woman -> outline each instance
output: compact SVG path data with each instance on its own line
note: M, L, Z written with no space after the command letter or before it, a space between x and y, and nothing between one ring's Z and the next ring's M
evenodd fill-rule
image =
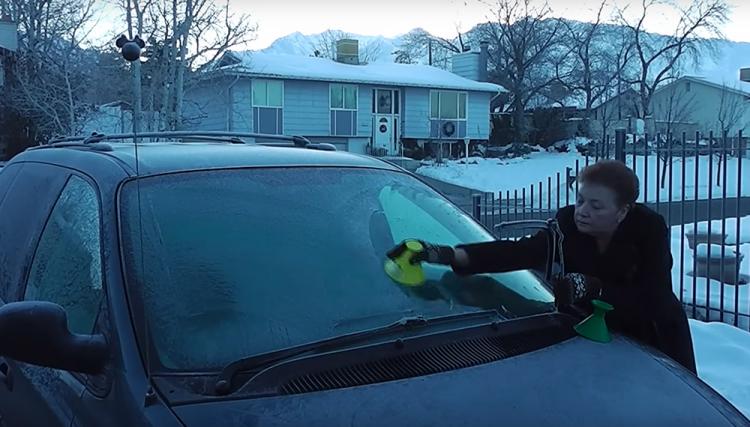
M696 369L690 332L686 315L672 290L671 269L670 235L664 220L659 214L642 205L635 203L639 190L638 178L633 171L621 162L606 160L586 167L579 175L579 190L575 206L568 206L558 211L557 220L564 236L563 251L566 271L572 272L553 286L558 306L571 305L588 305L591 299L597 298L614 305L614 310L606 318L610 328L640 340L657 348L694 373ZM498 241L449 247L425 243L425 251L420 254L419 261L449 265L457 273L463 275L511 271L536 267L547 255L546 235L540 234L517 241Z

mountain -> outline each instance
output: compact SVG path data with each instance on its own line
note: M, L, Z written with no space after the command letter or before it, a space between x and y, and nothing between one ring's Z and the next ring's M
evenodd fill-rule
M276 40L268 47L259 51L265 53L312 56L316 49L320 49L331 37L330 34L340 34L344 32L336 30L330 30L322 33L307 35L297 32L287 35ZM350 37L359 40L360 54L367 54L368 58L368 62L394 62L395 57L393 53L401 43L402 39L400 36L391 38L380 36L368 36L364 35L347 33Z
M717 84L723 84L746 91L750 93L750 83L739 82L739 69L743 67L750 67L750 42L717 41L715 45L715 54L708 52L702 52L694 63L685 64L682 74L703 78ZM312 56L316 48L320 49L324 40L330 40L332 34L342 34L336 29L321 33L307 35L297 32L279 38L261 52L270 53ZM355 34L347 35L360 41L360 54L367 55L367 62L392 62L396 59L393 53L400 47L403 40L403 36L389 38L381 36L371 36ZM603 27L604 35L599 41L605 45L611 41L613 46L625 27L617 25L608 24ZM466 33L466 38L474 49L479 36L478 26ZM423 57L418 59L420 63L427 64L427 56L425 51ZM665 36L650 34L651 40L659 40ZM589 25L591 24L569 21L567 22L579 25Z

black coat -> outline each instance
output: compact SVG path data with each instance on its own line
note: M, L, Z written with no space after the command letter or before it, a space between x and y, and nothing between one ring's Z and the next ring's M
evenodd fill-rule
M619 226L605 252L600 254L594 238L578 231L573 218L574 206L567 206L558 211L557 220L564 236L563 253L566 273L580 273L598 278L602 283L602 299L615 307L606 317L608 326L613 329L657 348L690 370L696 372L692 342L687 317L680 302L673 293L671 274L673 260L671 255L669 230L660 214L642 205L636 205L628 214ZM471 274L501 272L539 267L547 258L547 238L543 232L517 241L499 241L458 246L468 252L470 265L466 268L453 267L458 274Z

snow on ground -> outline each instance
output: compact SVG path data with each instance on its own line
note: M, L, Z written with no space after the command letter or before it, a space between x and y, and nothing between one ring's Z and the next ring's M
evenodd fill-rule
M724 309L724 321L730 323L734 321L734 313L739 313L738 325L745 330L750 329L750 284L735 285L731 284L724 284L716 280L693 276L694 252L689 246L687 239L681 235L681 226L673 226L671 231L673 266L672 272L673 288L676 295L680 296L680 290L682 285L682 299L686 304L704 307L708 304L712 309L707 318L706 309L696 309L697 318L712 320L721 320L719 310ZM740 263L740 275L750 276L750 242L743 242L739 247L739 252L745 256ZM724 250L727 257L737 250L737 245L726 245ZM712 258L721 253L721 246L713 245L711 251ZM741 222L750 221L750 217L744 217ZM699 223L699 228L703 227L705 223ZM704 250L698 244L698 251ZM695 283L695 292L692 291Z
M432 178L480 191L497 193L502 192L502 197L507 196L504 192L518 190L520 196L522 187L526 189L527 201L531 201L530 186L534 185L534 205L538 207L539 199L538 184L542 182L542 203L546 208L549 194L552 206L556 206L558 195L563 205L575 198L575 185L570 189L566 188L565 176L566 168L572 168L574 175L577 161L580 169L586 165L586 157L576 152L561 153L553 152L534 152L524 157L508 159L482 158L469 157L468 162L464 159L435 164L427 163L418 169L417 173ZM669 168L663 189L658 184L656 171L658 162L661 176L663 172L663 163L657 161L656 156L649 156L648 161L642 156L635 156L635 169L641 181L641 201L655 202L658 196L661 201L669 200ZM672 163L672 200L682 200L682 170L684 165L685 173L685 200L695 200L695 173L696 157L689 157L685 159L675 158ZM713 157L712 184L709 192L709 156L700 156L698 160L698 199L710 199L719 199L723 197L723 186L716 185L718 158ZM728 158L727 163L727 197L734 197L738 194L737 187L739 162L737 158ZM744 158L742 162L742 196L750 196L750 185L744 182L750 174L750 159ZM632 167L633 157L627 156L626 163ZM548 191L548 177L551 177L551 191ZM648 177L644 172L644 164L648 165ZM557 173L560 173L560 186L557 185Z
M727 399L746 416L750 418L750 388L748 384L750 377L750 333L726 324L718 322L706 323L690 319L690 325L695 353L698 376Z
M467 164L464 159L457 161L448 161L441 165L428 165L418 168L417 173L432 178L481 191L491 192L520 190L534 185L536 191L539 181L544 180L543 188L546 195L547 187L547 176L562 172L561 180L564 180L565 167L570 167L575 170L576 160L582 161L582 157L577 153L563 153L533 152L524 157L505 159L469 157ZM556 186L554 178L551 185Z

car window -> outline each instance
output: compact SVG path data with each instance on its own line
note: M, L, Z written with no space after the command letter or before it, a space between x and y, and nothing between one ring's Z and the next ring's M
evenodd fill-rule
M41 236L31 267L25 295L25 300L37 300L53 302L62 306L67 311L69 328L73 333L88 334L92 332L102 294L102 271L100 249L100 217L97 193L92 186L79 177L72 176L62 192L53 210Z
M384 325L405 316L421 315L432 317L496 308L511 318L551 311L553 298L534 275L526 271L462 278L445 267L424 265L428 283L415 288L398 285L383 272L387 251L404 238L418 238L433 242L452 244L492 240L492 236L463 212L420 181L408 175L390 171L331 168L274 168L224 171L203 171L142 178L125 184L120 197L124 263L133 310L149 330L138 332L152 339L160 365L174 370L215 368L240 357Z
M3 186L8 185L8 189L0 208L0 297L6 302L18 301L23 298L23 291L34 252L41 233L52 209L69 176L69 171L52 165L33 163L13 163L3 168L0 174L0 181L4 181Z
M10 188L22 166L15 164L9 166L0 168L0 207L1 207L8 192Z

